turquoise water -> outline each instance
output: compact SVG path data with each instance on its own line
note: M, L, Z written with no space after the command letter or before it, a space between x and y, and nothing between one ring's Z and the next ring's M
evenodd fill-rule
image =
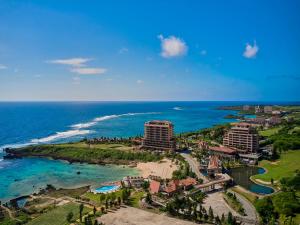
M100 193L106 193L112 191L114 191L120 188L119 187L118 185L110 185L108 186L103 186L95 189L95 192Z
M155 119L168 120L174 123L176 133L204 128L217 124L234 121L230 119L223 119L227 114L236 114L235 111L216 110L217 106L252 104L258 103L230 102L0 102L0 200L5 200L23 195L29 194L48 184L52 184L59 187L71 187L117 180L130 173L137 173L134 169L118 167L109 167L81 164L74 164L70 165L64 162L44 159L29 159L3 160L1 147L14 146L43 143L59 143L79 140L85 137L89 138L102 136L111 137L126 137L143 134L143 126L146 121ZM77 175L77 171L81 171L81 175Z
M76 163L70 164L64 161L44 159L32 158L26 158L28 159L16 160L5 160L0 171L0 176L1 178L0 183L1 187L0 192L0 198L2 201L6 201L12 198L30 194L33 192L38 192L40 188L44 188L47 184L51 184L57 187L62 187L67 188L78 187L86 185L99 185L103 182L114 181L119 180L126 176L135 176L139 174L136 169L120 166L109 165L105 166L82 164ZM80 171L80 175L76 173Z
M264 195L273 193L274 191L273 189L267 186L257 184L253 182L249 179L252 175L261 174L265 173L265 171L263 168L257 167L243 167L239 168L235 168L231 169L230 174L233 178L236 184L237 184L255 193Z

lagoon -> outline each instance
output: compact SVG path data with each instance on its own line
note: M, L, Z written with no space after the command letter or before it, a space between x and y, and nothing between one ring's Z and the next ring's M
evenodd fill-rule
M236 184L237 184L252 192L259 194L265 195L266 194L270 194L274 192L274 190L270 187L258 184L255 183L250 180L250 178L252 175L261 174L265 173L265 170L263 168L257 167L242 167L238 168L232 168L229 173L233 178Z
M99 185L104 182L121 180L124 176L137 176L139 173L138 169L121 166L111 165L101 166L103 165L95 165L75 163L71 164L67 162L59 160L53 160L42 158L22 158L24 159L5 160L2 164L3 167L0 170L0 200L4 202L17 197L30 194L34 192L38 192L41 188L45 188L47 184L51 184L58 188L71 188L80 187L86 185ZM76 173L80 171L80 174Z

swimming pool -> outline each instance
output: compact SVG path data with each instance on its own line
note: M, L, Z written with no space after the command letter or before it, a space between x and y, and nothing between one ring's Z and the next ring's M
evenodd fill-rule
M95 189L94 192L97 193L105 193L118 190L120 187L119 185L109 185L107 186L103 186Z

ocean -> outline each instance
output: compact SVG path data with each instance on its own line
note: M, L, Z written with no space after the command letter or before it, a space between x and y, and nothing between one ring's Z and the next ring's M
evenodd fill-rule
M258 103L228 102L0 102L0 149L6 147L17 147L31 144L52 143L60 143L80 140L86 137L90 138L103 136L108 137L125 137L143 135L143 126L146 121L153 120L168 120L174 123L176 133L196 130L227 122L231 122L235 120L223 118L228 114L237 114L233 111L217 110L218 106L249 104L256 104ZM0 200L5 201L12 198L29 194L48 184L53 184L58 187L72 187L87 184L96 184L106 181L122 179L126 174L135 175L139 173L135 169L116 166L104 166L81 164L69 164L65 162L46 159L30 158L7 160L2 159L4 153L0 150ZM75 173L81 171L80 176Z

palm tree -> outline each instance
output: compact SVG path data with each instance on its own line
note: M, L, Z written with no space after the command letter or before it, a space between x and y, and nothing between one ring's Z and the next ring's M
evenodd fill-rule
M94 205L93 212L93 213L95 217L96 211L97 211L95 206Z
M121 205L121 197L119 195L118 198L117 198L119 206Z
M82 222L82 214L84 206L82 203L81 203L79 207L80 218L80 222Z

